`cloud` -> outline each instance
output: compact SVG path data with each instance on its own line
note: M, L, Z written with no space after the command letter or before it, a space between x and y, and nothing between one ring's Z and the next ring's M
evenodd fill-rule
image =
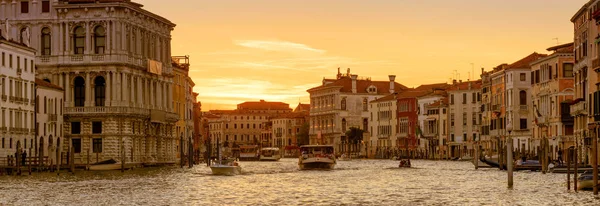
M257 40L235 40L234 43L239 46L250 48L260 49L270 51L286 51L290 52L305 51L319 53L325 53L326 51L324 50L313 48L307 45L303 44L285 41L279 41Z

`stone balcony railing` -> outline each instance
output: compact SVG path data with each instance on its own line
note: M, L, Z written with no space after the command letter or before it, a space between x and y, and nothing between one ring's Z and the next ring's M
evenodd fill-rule
M570 113L572 116L583 115L587 115L587 103L584 101L580 101L570 106Z
M2 101L7 101L7 95L3 95L5 94L1 95Z
M7 131L7 127L0 127L0 133L5 133Z
M519 110L523 111L527 111L528 110L528 106L526 105L519 105Z
M81 115L104 114L129 114L146 115L150 115L150 110L148 109L132 107L66 107L65 110L65 114L68 115Z
M130 55L124 54L86 54L82 55L68 55L46 56L39 56L37 60L37 65L41 66L62 65L68 65L91 64L127 64L148 69L148 60L139 56ZM163 75L171 75L173 71L170 65L163 64L162 69Z
M48 114L48 121L51 122L56 122L57 120L57 115L55 114Z
M29 131L29 129L25 128L10 127L9 129L9 133L10 132L14 134L27 134Z

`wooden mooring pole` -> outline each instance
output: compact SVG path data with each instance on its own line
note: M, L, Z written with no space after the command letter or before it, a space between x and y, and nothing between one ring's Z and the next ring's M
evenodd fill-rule
M597 134L598 136L597 129L597 125L595 124L593 128L590 128L594 131L592 134L592 143L593 149L592 147L593 153L592 159L593 175L593 193L596 197L598 194L598 139Z
M570 191L570 173L571 173L570 169L571 165L570 166L571 162L570 164L571 161L570 160L571 158L569 154L570 154L571 149L570 148L566 151L568 151L566 155L567 157L567 191Z
M577 184L578 168L578 153L577 155L578 150L576 146L575 148L574 151L574 178L573 176L574 191L577 191Z

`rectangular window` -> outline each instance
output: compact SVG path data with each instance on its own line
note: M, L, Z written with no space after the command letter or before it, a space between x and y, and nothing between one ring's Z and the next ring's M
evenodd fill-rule
M527 119L520 119L520 129L527 129Z
M573 77L573 64L571 63L564 63L563 66L563 77Z
M81 122L71 122L71 134L81 134Z
M450 126L454 126L454 113L453 113L451 114L450 115Z
M520 81L526 81L526 74L524 73L520 73Z
M2 66L5 66L5 54L6 53L2 52Z
M2 148L5 148L5 138L2 138Z
M463 93L462 104L466 104L467 102L467 94L465 93Z
M463 113L462 118L463 121L463 125L467 125L467 113Z
M72 141L72 145L74 149L74 153L81 153L81 139L79 138L73 138Z
M102 138L93 138L93 153L102 153Z
M12 54L9 54L9 68L12 68L13 63L12 65L13 59L12 58Z
M475 133L471 134L473 135L473 141L477 141L477 134Z
M42 1L42 13L46 13L50 12L50 2L46 0L47 1Z
M29 2L27 1L21 1L21 13L29 13Z
M102 132L102 122L92 122L92 133L95 134L101 134Z
M28 66L27 58L24 58L24 69L23 69L26 73L27 71L27 66L28 68L27 64Z
M450 103L451 105L454 104L454 96L452 93L450 96Z
M454 134L450 134L451 138L451 140L449 141L454 142Z

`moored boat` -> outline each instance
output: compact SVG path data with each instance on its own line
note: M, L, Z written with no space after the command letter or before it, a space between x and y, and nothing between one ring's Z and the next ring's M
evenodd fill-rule
M577 178L578 183L577 188L578 186L578 190L592 190L593 188L593 173L591 172L586 171ZM598 179L600 179L600 174L599 177Z
M122 166L120 161L117 161L113 159L109 159L107 160L106 160L94 163L89 165L88 170L93 171L100 171L117 170L121 169Z
M258 145L242 145L238 148L240 149L239 160L242 161L254 161L259 160L259 155L260 151Z
M305 145L300 147L301 155L299 159L298 165L301 170L312 169L334 169L336 164L336 160L334 151L334 147L330 145Z
M262 161L279 161L281 157L280 149L275 147L265 147L260 150L260 155L259 160Z

